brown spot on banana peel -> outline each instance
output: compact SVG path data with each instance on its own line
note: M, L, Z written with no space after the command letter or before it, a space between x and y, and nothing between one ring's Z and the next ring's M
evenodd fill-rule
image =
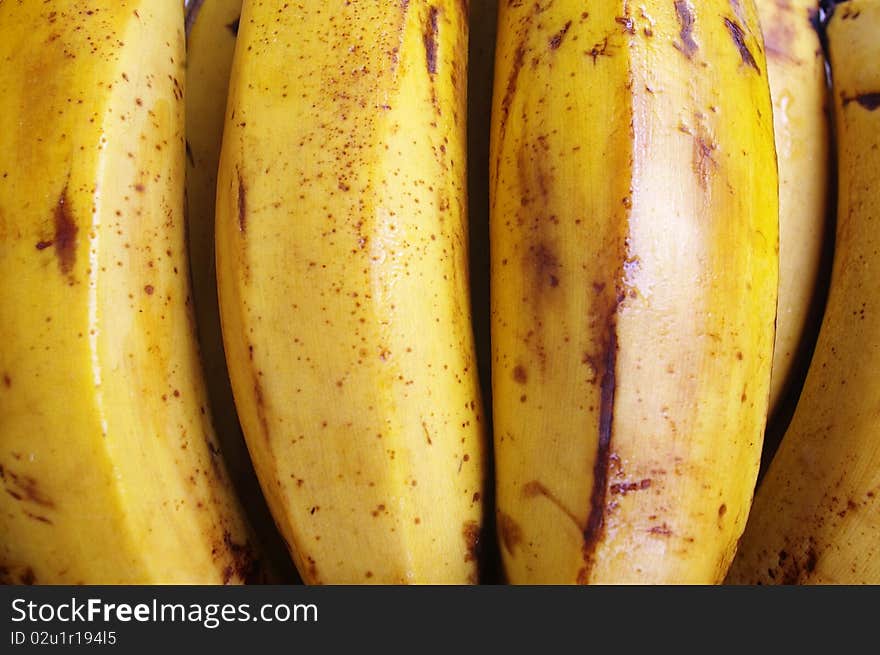
M794 548L788 547L779 551L776 567L767 568L766 575L773 582L784 585L796 585L804 583L815 570L818 562L818 554L815 539L810 536L805 543Z
M676 43L672 44L688 58L691 59L699 47L693 36L693 31L694 19L693 8L687 0L676 0L674 4L680 27L680 34L681 44Z
M844 106L848 106L851 102L855 102L868 111L873 111L880 108L880 92L870 92L866 93L862 93L851 97L842 96L842 101Z
M615 18L615 22L621 25L624 33L629 34L635 34L634 20L628 15L624 16L618 17ZM624 4L625 12L627 9L627 3Z
M27 517L33 520L47 524L52 525L53 521L46 517L45 516L37 515L25 510L24 513Z
M259 421L262 432L267 444L271 445L271 438L268 419L266 411L264 392L259 377L259 373L253 370L253 390L257 416Z
M225 530L223 537L223 542L226 550L232 561L226 568L224 572L224 584L228 584L233 577L247 584L254 584L261 581L261 567L259 559L255 555L252 546L248 543L240 544L234 541L230 532Z
M73 218L67 194L67 186L65 186L54 209L54 238L50 241L42 241L37 244L37 249L41 250L52 245L55 250L61 272L66 275L70 275L75 265L76 249L77 226Z
M463 524L462 534L465 542L465 562L478 562L480 554L481 534L481 526L475 521L468 521Z
M570 28L572 24L572 20L569 20L560 31L555 34L548 42L548 46L550 50L557 50L560 46L562 42Z
M237 171L238 185L238 197L237 201L238 207L238 221L240 233L245 234L247 227L247 213L246 186L240 171Z
M540 296L545 285L554 288L559 287L560 265L558 259L554 251L545 243L542 242L528 248L527 267L533 271L533 292L536 296Z
M745 42L745 33L742 27L737 22L724 16L723 20L733 42L737 49L744 64L752 68L760 75L761 71L755 59Z
M522 542L523 537L521 528L517 522L510 516L499 510L497 513L497 522L499 535L503 546L511 555L515 554L516 549Z
M649 477L638 481L627 481L611 484L609 490L611 494L624 496L631 492L649 489L652 483L652 481Z
M527 372L525 368L521 365L516 365L513 370L513 378L517 383L521 384L525 384L527 381Z
M309 555L305 555L305 559L307 566L307 575L305 580L307 584L316 585L322 584L320 580L318 571L315 559Z
M426 65L429 74L434 75L437 73L437 55L438 33L439 27L438 23L439 9L432 5L429 9L423 37L424 44L426 55Z
M3 479L7 486L6 490L9 495L19 500L32 503L42 507L51 509L55 506L54 502L40 490L39 485L36 479L30 476L21 474L17 474L7 468L4 471Z
M33 569L29 566L14 566L0 565L0 585L12 586L13 585L23 585L30 586L36 584L36 577Z
M712 154L718 146L712 141L708 135L702 134L697 134L693 136L694 147L693 164L695 173L697 174L701 187L706 189L713 169L718 166Z

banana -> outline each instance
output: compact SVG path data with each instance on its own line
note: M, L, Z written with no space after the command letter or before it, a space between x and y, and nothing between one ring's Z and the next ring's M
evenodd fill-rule
M498 532L507 580L513 584L716 583L723 579L746 519L758 468L768 402L778 278L778 194L771 105L763 45L753 1L593 2L557 1L500 4L491 159L492 372Z
M224 342L238 414L268 503L306 583L476 583L486 446L470 316L466 208L466 126L467 36L466 3L447 1L294 3L245 0L233 65L217 188L217 273Z
M838 191L836 240L827 306L802 394L789 427L757 491L750 518L728 578L730 584L880 584L880 443L876 416L880 400L877 372L880 362L880 295L876 287L879 240L875 226L880 217L880 71L876 65L880 57L880 3L876 0L852 0L837 6L827 26L837 143Z
M275 581L295 582L298 576L265 502L249 456L236 412L224 353L219 313L214 252L214 226L216 182L222 138L229 78L241 10L242 0L208 0L187 3L186 116L186 190L188 241L192 281L192 293L205 378L219 443L225 457L231 479L252 524Z
M5 583L70 584L219 584L262 580L261 567L247 523L229 482L211 424L192 317L184 227L184 16L180 0L57 0L53 2L0 2L0 130L5 137L0 157L0 399L0 576Z
M790 396L795 398L804 373L801 361L808 361L821 316L818 310L826 276L824 264L826 258L828 226L829 134L825 58L815 25L818 14L818 0L757 0L757 6L766 48L768 76L773 104L775 140L778 160L779 184L780 259L777 328L772 372L769 416L774 417L781 404Z

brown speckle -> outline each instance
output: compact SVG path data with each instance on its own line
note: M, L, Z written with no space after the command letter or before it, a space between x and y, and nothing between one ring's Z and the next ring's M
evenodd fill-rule
M54 508L54 502L49 498L43 494L36 479L27 475L17 474L10 470L6 470L4 476L15 489L9 488L6 489L9 494L18 500L27 501L46 508Z
M479 557L481 530L479 524L475 521L468 521L464 523L462 532L465 542L465 562L478 561Z
M629 16L624 16L620 17L616 17L614 21L622 26L624 32L630 34L635 34L634 23L633 19Z
M694 136L693 167L703 188L707 188L712 170L716 165L713 153L718 146L712 141L708 135L703 134Z
M149 285L145 285L144 290L147 295L152 295L154 292L154 288L153 286L148 284Z
M513 370L513 377L516 382L520 384L525 384L527 381L527 372L525 368L521 365L516 365Z
M261 565L249 543L239 544L233 540L231 533L225 530L223 540L228 552L232 558L231 569L237 579L247 584L252 584L260 581L262 576Z
M671 536L673 532L665 522L658 526L653 526L649 529L649 533L655 535L666 537Z
M51 525L53 522L48 518L44 516L34 514L28 511L24 511L24 514L29 518L36 521Z
M571 26L572 22L569 20L560 31L556 33L553 37L551 37L548 43L549 50L557 50L560 46L563 40Z
M639 481L632 481L615 483L611 485L609 489L612 494L619 495L625 495L630 492L634 491L643 490L650 488L652 482L651 479L647 478Z

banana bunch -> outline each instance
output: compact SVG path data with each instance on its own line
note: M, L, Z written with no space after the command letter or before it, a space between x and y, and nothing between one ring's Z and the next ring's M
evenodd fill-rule
M535 1L453 0L286 2L279 0L56 0L0 4L0 272L0 584L230 584L299 581L309 584L796 584L880 582L880 442L875 438L880 302L874 278L880 134L880 0L841 1L827 26L833 93L827 88L824 14L816 0ZM832 256L828 207L837 209L836 240ZM838 151L832 152L828 100L832 100ZM839 199L831 203L836 157Z
M0 132L5 136L0 158L0 457L0 577L4 583L72 584L237 583L262 580L262 567L250 528L232 488L214 431L195 335L184 227L184 19L180 0L56 0L52 2L0 2Z
M306 583L477 583L485 471L483 412L475 360L468 282L466 151L467 17L463 2L447 1L294 3L244 1L233 63L217 185L216 220L217 277L224 343L235 401L252 458L274 518Z
M512 583L714 583L723 580L746 520L758 468L768 403L778 284L778 198L772 110L765 53L754 2L718 0L632 3L622 0L600 3L564 1L500 4L490 178L494 433L498 531L507 578Z
M827 28L833 89L839 187L835 252L827 306L801 397L789 427L756 494L748 525L727 579L730 584L880 584L880 443L877 416L880 398L877 376L880 362L880 298L877 285L878 245L876 223L880 218L880 74L877 64L880 59L880 3L876 0L852 0L836 7Z

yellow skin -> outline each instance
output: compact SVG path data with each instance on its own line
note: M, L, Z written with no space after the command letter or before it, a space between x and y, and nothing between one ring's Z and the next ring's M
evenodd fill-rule
M880 1L854 0L838 6L828 25L839 182L837 234L828 303L806 382L791 424L757 492L750 519L728 579L732 584L880 584L880 443L876 414L880 401L877 373L880 365L880 296L877 285L876 254L879 239L875 225L880 218L880 76L876 63L880 57Z
M247 449L236 412L224 353L217 295L214 227L216 183L224 123L229 77L235 45L242 0L206 0L188 3L187 21L186 96L186 141L187 149L186 192L188 237L195 315L206 382L219 442L228 466L230 477L255 530L273 573L274 582L295 582L297 577L292 561L276 528L261 491Z
M493 394L499 540L507 577L511 583L716 583L723 579L747 516L759 462L768 399L778 276L777 184L770 98L756 12L752 2L614 2L585 4L572 1L500 4L490 180L491 189Z
M217 195L217 268L223 332L235 398L245 435L269 504L306 583L464 583L477 581L477 548L481 528L485 444L468 298L465 154L467 26L462 3L411 0L407 3L286 3L245 1L232 73Z
M773 417L782 402L795 401L805 368L801 361L808 358L819 325L824 255L827 251L829 151L829 123L824 55L814 23L819 0L756 0L766 48L768 74L774 113L775 142L778 159L779 183L780 258L777 327L772 373L769 416Z
M180 1L58 1L51 3L0 3L0 127L7 146L0 150L0 375L0 575L6 583L69 584L235 583L260 577L245 521L231 487L213 434L199 362L190 303L183 216L184 141L183 132L184 20Z

